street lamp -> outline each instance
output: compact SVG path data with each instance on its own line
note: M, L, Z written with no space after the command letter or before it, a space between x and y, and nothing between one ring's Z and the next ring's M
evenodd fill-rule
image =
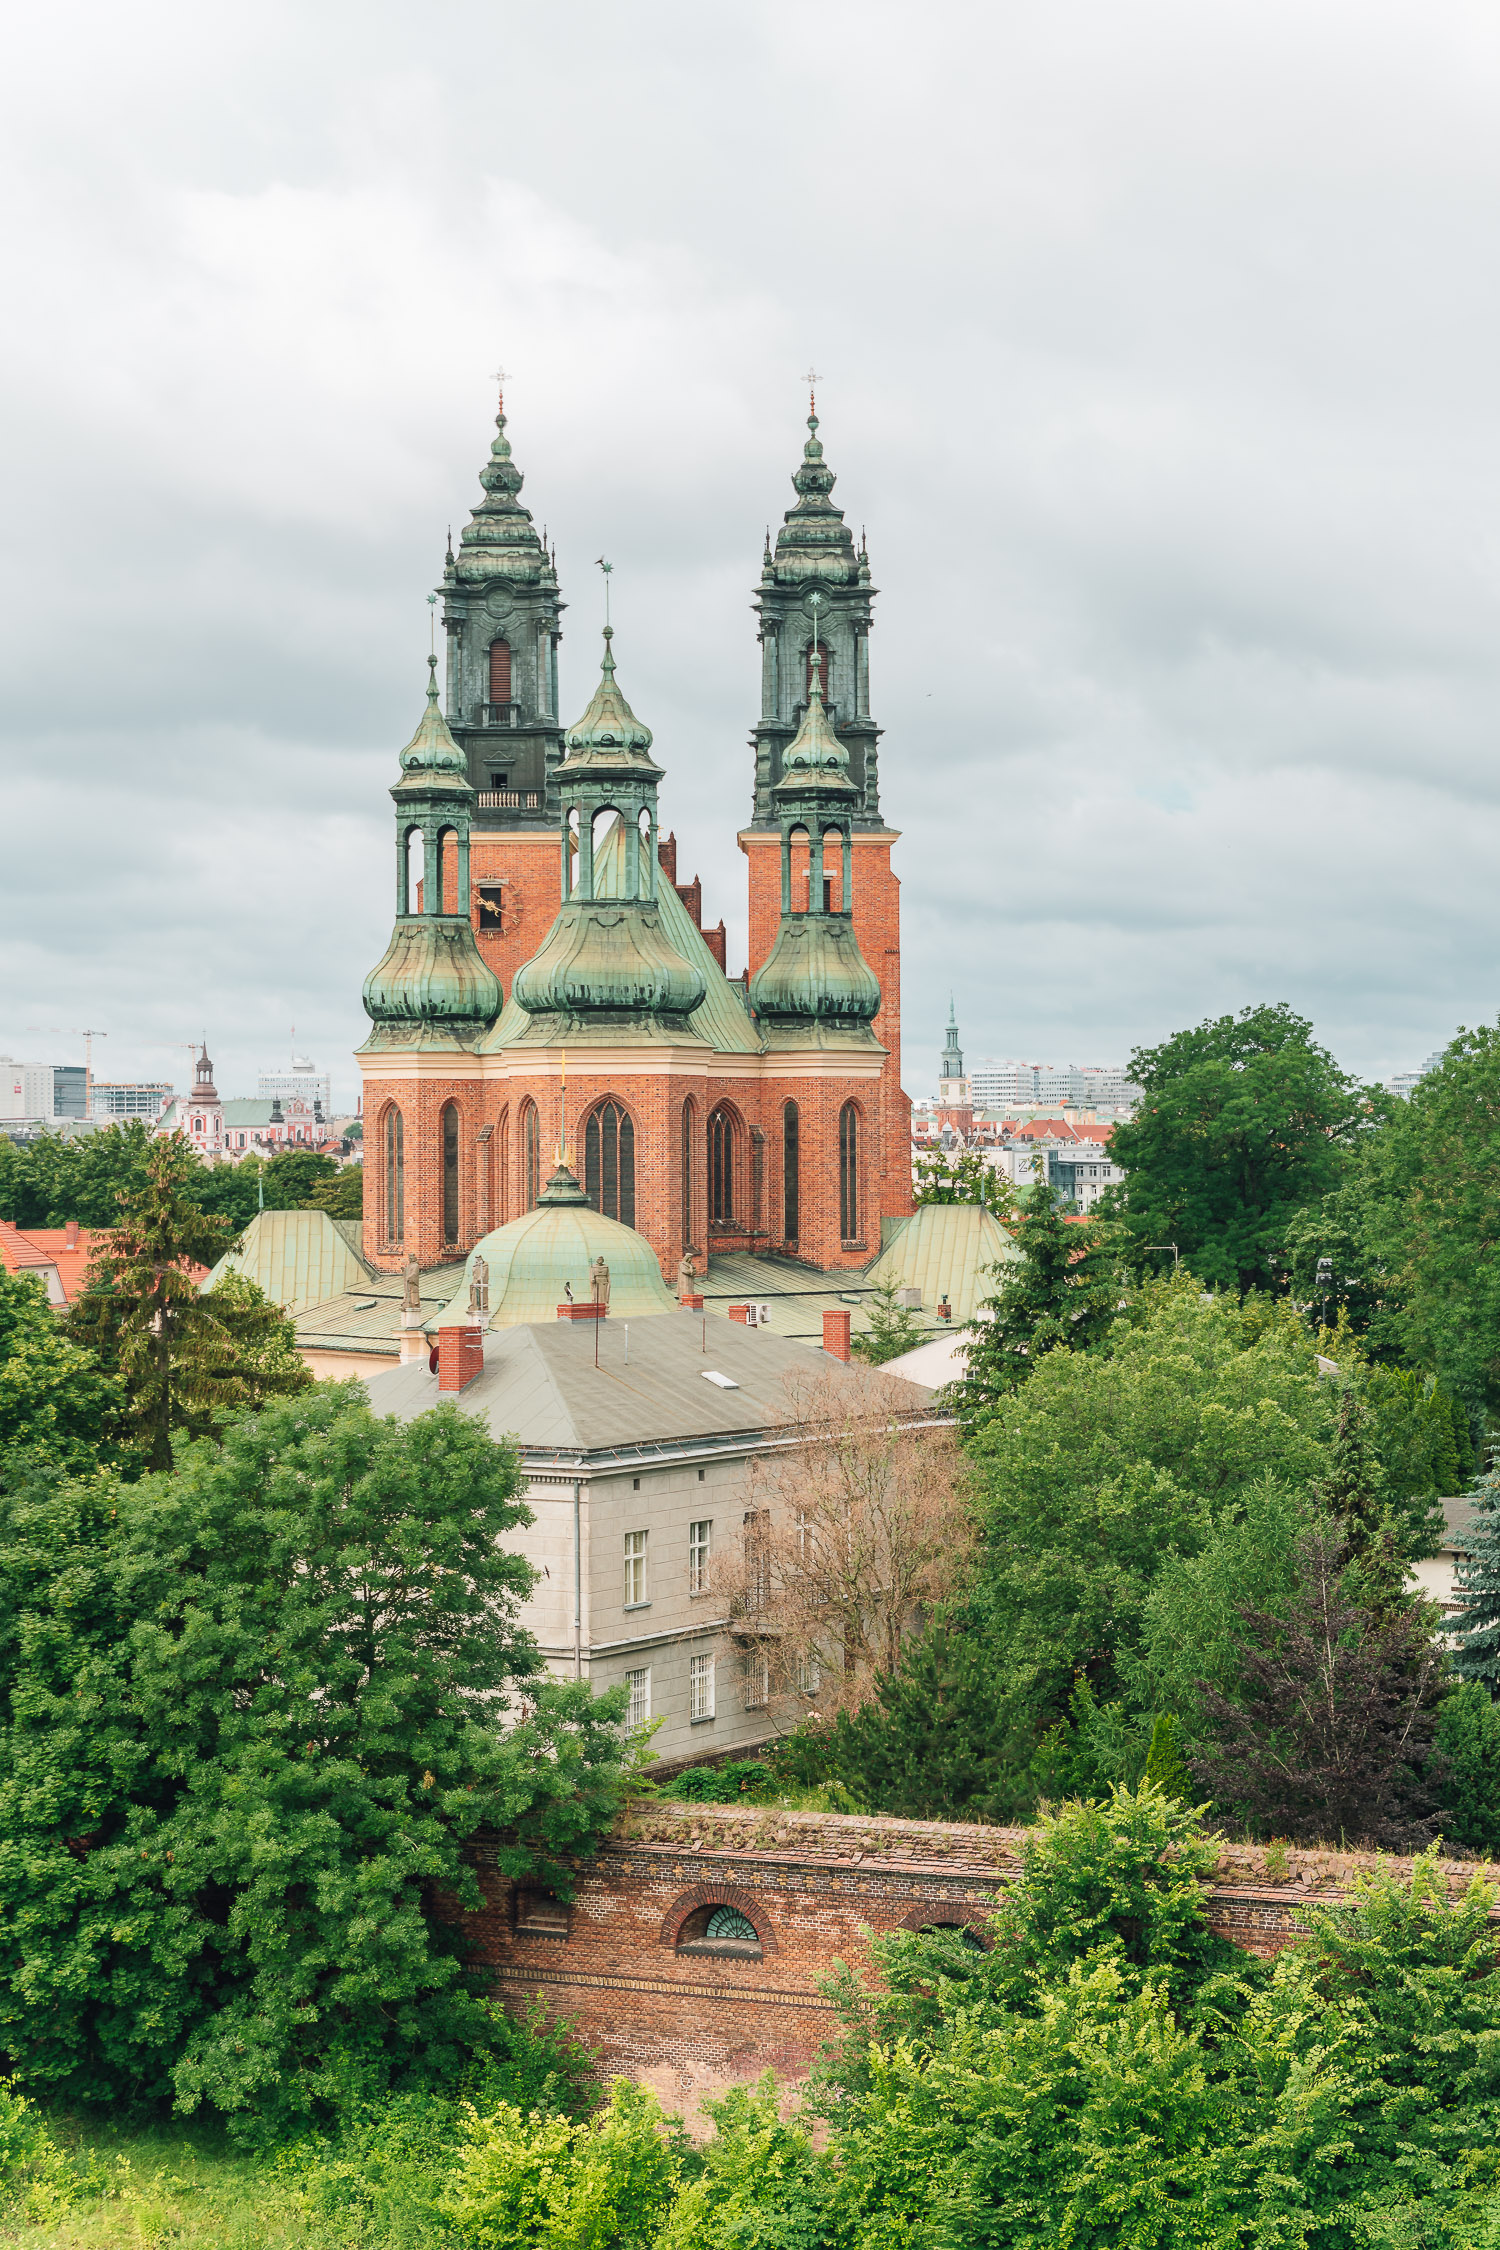
M1174 1273L1176 1272L1180 1263L1180 1254L1176 1242L1165 1243L1149 1244L1141 1246L1147 1250L1154 1251L1171 1250L1174 1260Z

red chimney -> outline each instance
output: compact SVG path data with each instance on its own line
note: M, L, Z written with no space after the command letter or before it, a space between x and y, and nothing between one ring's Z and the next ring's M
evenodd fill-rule
M847 1310L830 1310L823 1311L823 1349L830 1355L846 1363L851 1359L851 1313Z
M701 931L705 941L723 971L727 974L727 937L725 924L722 918L715 928Z
M674 885L695 926L701 928L702 904L702 892L701 877L696 874L691 883Z
M80 1230L80 1222L72 1220L66 1223L65 1249L72 1251L77 1247Z
M668 833L666 838L658 840L658 859L660 867L670 883L675 887L676 881L676 846L675 831Z
M484 1370L483 1334L480 1329L468 1323L442 1327L438 1334L438 1388L441 1393L460 1393Z
M728 1316L731 1321L741 1324L749 1324L749 1304L735 1304L728 1307Z

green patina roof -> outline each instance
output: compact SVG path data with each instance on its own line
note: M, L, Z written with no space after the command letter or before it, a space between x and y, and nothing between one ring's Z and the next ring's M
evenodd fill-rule
M784 913L771 953L751 981L750 998L760 1022L778 1045L789 1030L824 1028L842 1040L874 1041L869 1027L881 1004L880 984L863 957L848 913Z
M650 730L635 716L616 680L611 644L614 630L608 624L602 629L605 645L601 668L601 679L583 716L566 732L566 756L558 771L558 780L569 780L588 774L633 774L644 780L658 780L664 771L648 755L653 738Z
M554 571L530 513L517 498L525 479L512 457L502 400L496 420L497 435L479 479L486 493L462 534L456 563L451 558L444 577L458 584L486 583L498 577L524 584L556 584Z
M702 1040L717 1052L758 1053L764 1045L745 1004L743 985L728 979L672 885L662 875L655 907L663 934L674 953L703 976L705 998L693 1012L684 1030L675 1036ZM517 1044L549 1044L557 1036L552 1021L534 1018L510 996L499 1019L479 1043L480 1051L496 1052ZM606 897L617 896L623 887L625 850L622 824L617 819L597 849L594 862L596 888ZM596 1036L612 1045L631 1035L614 1026L602 1028ZM570 1029L566 1042L571 1046L589 1034Z
M808 702L795 736L782 761L782 777L772 792L773 799L790 812L803 799L830 803L858 797L858 792L850 777L848 753L829 720L824 705L820 669L815 664L811 671Z
M993 1281L986 1271L989 1266L1019 1262L1021 1255L1009 1233L991 1213L977 1205L923 1205L908 1220L866 1273L867 1282L879 1285L891 1280L921 1289L924 1315L931 1315L946 1292L956 1322L972 1319L982 1301L993 1293Z
M676 1303L662 1279L659 1264L644 1235L593 1210L572 1174L559 1166L534 1210L485 1236L466 1260L462 1281L446 1311L457 1318L465 1316L475 1257L484 1256L489 1268L490 1327L554 1320L569 1284L574 1302L590 1302L590 1272L594 1259L602 1254L611 1273L610 1320L676 1310Z
M399 803L405 796L429 794L436 782L443 795L472 795L465 756L452 736L439 705L436 681L436 656L429 656L429 676L424 713L414 734L400 754L401 777L390 792Z
M500 984L481 956L467 916L412 915L397 920L385 955L366 979L361 997L367 1014L380 1030L388 1026L419 1026L441 1032L473 1033L494 1020L503 1003Z
M273 1302L293 1312L357 1290L368 1278L368 1270L346 1233L322 1210L261 1211L246 1229L238 1249L226 1254L214 1267L202 1287L211 1289L226 1272L239 1272L256 1282Z

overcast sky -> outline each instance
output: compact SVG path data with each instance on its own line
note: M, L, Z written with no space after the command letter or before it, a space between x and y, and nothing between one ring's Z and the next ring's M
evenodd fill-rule
M81 1060L74 1028L99 1027L98 1075L185 1078L181 1042L207 1033L222 1093L242 1093L297 1040L352 1098L362 981L393 916L390 781L422 704L431 585L476 497L501 360L525 499L556 541L567 611L562 701L575 716L596 675L600 552L612 556L620 678L666 765L662 817L744 961L744 822L759 671L750 604L764 530L789 504L812 360L837 499L867 533L879 596L871 668L886 813L902 833L907 1087L930 1090L951 985L968 1054L1111 1061L1209 1014L1285 997L1360 1074L1403 1068L1500 1005L1500 276L1500 16L1492 6L1352 0L911 0L442 2L315 0L245 9L55 1L9 17L2 121L4 781L0 1054Z

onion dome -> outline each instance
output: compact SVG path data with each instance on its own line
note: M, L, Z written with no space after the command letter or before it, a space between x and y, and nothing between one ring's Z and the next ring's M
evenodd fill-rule
M605 643L600 680L588 708L565 736L566 756L558 771L559 782L585 776L628 774L655 781L665 771L648 756L653 740L652 732L636 718L616 680L616 669L612 654L613 628L607 624L602 630Z
M479 478L485 494L462 533L457 556L445 569L445 581L459 586L505 579L521 583L556 584L555 570L530 513L518 500L524 479L512 456L502 395L496 419L497 434Z
M784 915L771 953L751 980L749 998L758 1023L769 1032L815 1025L856 1034L865 1033L881 1006L880 984L863 957L848 914L809 912Z
M575 898L564 903L536 955L516 972L512 989L514 1000L532 1016L553 1015L572 1026L584 1021L627 1026L686 1029L686 1018L703 1002L707 987L703 971L678 953L663 929L659 908L651 901Z
M573 1172L560 1163L531 1211L486 1235L468 1256L462 1281L443 1317L466 1317L473 1261L483 1256L489 1268L490 1327L555 1320L558 1303L590 1301L590 1272L596 1259L603 1257L610 1273L610 1319L676 1311L676 1302L663 1281L657 1258L643 1235L593 1209Z
M819 422L815 410L808 417L809 436L803 448L803 459L792 479L798 498L777 535L773 573L777 583L798 584L814 578L852 587L861 581L860 561L841 509L835 507L831 497L836 478L826 463L818 434Z
M406 796L431 794L435 783L441 788L444 783L459 785L457 793L471 797L465 756L452 735L440 707L436 679L436 655L428 658L429 675L424 712L415 733L398 757L402 775L390 794L399 802Z

